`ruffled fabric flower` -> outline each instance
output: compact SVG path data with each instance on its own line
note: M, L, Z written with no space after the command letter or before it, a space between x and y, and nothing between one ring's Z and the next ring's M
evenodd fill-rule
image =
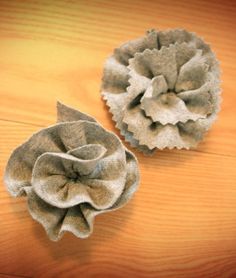
M112 56L108 58L105 64L102 86L102 95L110 109L117 127L125 138L131 145L148 154L152 153L157 149L170 148L187 149L196 147L214 121L219 110L220 96L219 66L214 54L207 43L193 33L178 29L166 31L148 31L145 37L127 42L115 50Z
M27 196L29 211L33 218L43 225L50 239L55 241L61 238L65 231L71 232L78 237L85 238L92 234L94 217L99 214L117 209L127 203L137 188L139 181L139 174L137 161L134 155L126 149L118 137L113 133L106 130L91 117L58 102L58 120L57 124L41 130L20 146L12 153L7 165L4 179L10 193L14 196Z

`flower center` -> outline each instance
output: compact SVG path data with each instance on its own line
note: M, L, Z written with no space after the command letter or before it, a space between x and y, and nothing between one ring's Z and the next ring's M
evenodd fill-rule
M82 176L76 171L72 171L66 174L66 178L72 182L76 183L77 182L81 182L81 180Z
M160 102L164 105L168 106L173 105L177 102L175 100L176 94L173 92L166 92L168 93L163 93L159 95Z

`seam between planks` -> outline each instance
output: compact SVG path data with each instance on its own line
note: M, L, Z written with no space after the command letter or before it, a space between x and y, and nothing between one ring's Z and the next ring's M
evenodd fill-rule
M34 126L42 128L44 128L47 126L43 125L35 124L33 123L20 121L10 120L0 118L0 121L10 122L12 123L23 124L27 125ZM236 158L236 156L234 155L221 154L212 152L203 151L195 150L191 150L192 152L196 152L201 153L213 155L217 156L226 157Z
M7 276L15 277L22 278L31 278L31 276L20 275L8 273L4 273L0 272L0 275Z

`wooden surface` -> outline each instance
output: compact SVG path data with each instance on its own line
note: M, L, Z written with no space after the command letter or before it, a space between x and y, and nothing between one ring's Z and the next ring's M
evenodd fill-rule
M25 198L13 199L8 195L1 179L0 196L0 277L164 277L171 278L186 277L195 278L236 277L236 116L236 6L235 1L191 1L187 0L171 1L143 1L139 0L103 1L80 1L0 0L0 175L2 176L8 158L12 150L40 128L53 124L56 118L55 102L59 100L94 116L107 128L116 132L111 116L100 97L99 90L104 60L114 48L124 41L141 36L150 28L163 29L181 27L196 32L211 44L221 62L222 72L223 103L219 118L205 139L195 151L160 151L153 157L145 157L134 150L139 160L142 179L139 190L131 202L124 209L96 217L94 233L89 239L81 240L67 233L59 243L50 242L41 226L32 220L28 213Z

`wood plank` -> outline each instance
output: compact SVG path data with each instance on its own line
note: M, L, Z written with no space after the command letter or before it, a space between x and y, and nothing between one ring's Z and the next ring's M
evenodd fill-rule
M41 128L53 124L56 119L55 102L59 100L94 116L107 128L116 132L108 110L101 99L99 91L103 65L106 57L123 41L142 36L145 30L152 28L162 29L182 27L197 33L210 43L221 63L223 100L219 118L198 148L193 151L161 151L152 157L146 157L134 150L138 158L141 172L141 184L132 201L121 210L96 217L94 234L84 241L68 234L60 241L56 243L49 241L42 227L29 216L25 198L11 198L2 182L0 189L0 277L144 277L173 278L192 277L223 278L236 276L236 137L235 116L236 56L235 51L236 3L230 0L222 1L188 0L150 1L138 0L134 1L84 0L37 1L0 0L0 177L3 177L5 165L12 150Z
M142 17L142 26L138 25L130 31L121 32L124 22L113 15L119 13L128 13L132 5L122 2L118 9L113 9L115 4L108 1L99 2L94 1L94 5L87 6L85 2L75 3L64 12L65 6L62 1L60 4L40 6L37 2L14 2L3 1L0 7L1 25L0 65L1 69L0 82L1 86L0 91L1 100L0 119L15 120L41 125L47 125L55 120L55 106L56 100L61 100L68 104L76 107L94 116L108 128L115 131L110 115L100 97L99 89L101 81L103 63L113 48L119 45L122 41L141 36L146 29L151 28L147 24L148 13L152 14L154 10L163 9L163 3L149 3L150 7L144 9L145 13ZM226 6L221 6L221 13L208 15L199 26L194 26L194 30L210 42L221 62L223 83L222 87L224 100L219 118L204 142L198 147L200 151L231 155L236 155L235 127L232 123L235 119L235 113L230 113L234 108L236 97L234 90L234 77L236 73L236 56L231 54L233 47L232 43L235 37L234 26L227 13L233 13L235 6L230 9ZM163 20L160 26L159 21L150 24L155 27L162 29L173 27L170 23L165 23L166 19L180 8L175 9L160 15ZM39 35L41 28L46 35L48 30L53 31L55 36L59 31L61 40L57 41ZM114 17L111 27L107 26L107 22L101 22L93 28L92 23L97 21L98 15L105 16L107 21L110 17ZM186 15L190 7L183 1L182 13ZM63 38L69 33L73 40L65 44ZM205 8L219 9L219 3L215 6L208 3ZM192 17L199 20L199 13L194 12ZM25 36L26 31L27 38L14 36L15 33ZM202 16L208 14L205 10L200 8ZM139 11L142 2L138 2L136 9ZM97 40L101 41L104 37L104 45L100 45ZM90 25L82 25L89 20ZM217 24L217 28L212 28L212 24ZM88 14L83 12L88 7ZM229 29L227 33L225 29L226 25ZM222 20L226 24L219 24ZM232 32L231 36L228 36L228 32ZM193 8L197 5L193 3ZM107 9L102 8L107 5ZM201 26L205 26L204 31Z
M147 277L188 277L193 273L198 277L219 277L218 274L235 272L236 254L235 246L236 222L236 190L235 186L236 176L235 170L236 157L225 156L223 160L221 155L187 151L170 151L151 158L138 155L142 179L141 185L133 200L124 208L116 212L98 216L95 222L94 234L88 240L80 240L68 234L58 243L49 242L42 227L31 219L28 213L24 198L13 199L9 196L4 187L1 187L0 196L1 209L0 254L0 268L3 273L8 271L12 274L41 277L54 277L58 275L62 277L77 277L78 273L85 276L102 274L114 277L130 277L134 276ZM0 166L0 175L2 175L6 162L12 149L29 137L38 127L23 124L0 121L0 151L1 155ZM123 276L118 276L121 270Z

